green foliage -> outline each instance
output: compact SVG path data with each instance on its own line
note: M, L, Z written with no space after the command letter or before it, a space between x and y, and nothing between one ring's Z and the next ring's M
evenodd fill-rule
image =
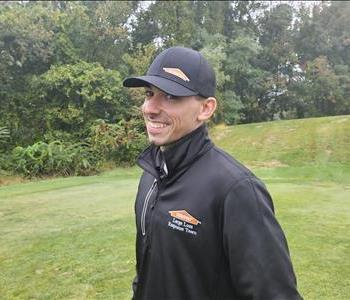
M75 48L79 50L79 55L82 60L90 62L99 62L103 67L111 69L119 69L122 63L122 56L128 49L130 42L128 37L127 24L130 16L133 12L136 4L131 1L76 1L76 3L72 2L67 2L67 7L65 11L70 17L74 26L67 26L67 29L70 30L69 38L74 41ZM83 11L81 13L84 19L84 23L69 7L76 5ZM83 26L83 31L84 35L82 35L79 26Z
M131 163L144 143L142 120L134 116L133 107L141 105L144 99L143 89L122 89L122 79L129 76L144 74L154 57L166 47L177 45L193 48L203 53L214 67L217 77L217 90L218 108L212 121L218 123L235 124L317 116L350 114L350 38L350 4L345 1L307 2L227 1L155 1L148 3L137 1L2 1L0 5L0 123L12 133L8 137L0 136L1 149L3 157L18 145L25 147L39 141L49 143L57 140L73 144L93 138L91 130L101 119L109 126L110 136L119 138L118 150L102 151L97 145L101 138L103 144L106 137L99 136L93 144L102 161L112 159L120 164Z
M128 67L129 67L128 76L139 76L139 74L145 74L156 54L157 49L156 49L155 45L151 44L143 45L139 43L131 54L127 53L123 55L123 60ZM127 91L130 95L130 101L134 105L139 106L143 103L144 99L144 89L128 89Z
M122 120L116 124L108 124L101 120L97 121L96 124L91 127L90 140L92 147L92 149L102 157L104 157L108 160L113 160L118 165L133 165L136 161L137 157L147 144L147 141L145 136L139 128L140 121L136 119L132 119L128 121Z
M241 101L239 96L236 95L233 91L227 90L223 92L223 99L225 99L219 106L219 113L221 107L221 115L219 118L219 120L223 121L225 124L230 125L236 124L242 119L242 115L241 111L244 107Z
M127 110L129 106L127 99L121 89L121 78L119 72L105 69L100 65L96 63L92 64L84 62L80 62L72 65L53 66L50 70L33 81L33 88L36 92L36 97L33 102L37 109L42 110L41 124L45 134L47 131L60 130L74 135L77 137L82 137L85 131L95 119L103 119L113 122L124 118L129 114Z
M29 177L44 176L52 176L87 175L95 173L98 169L99 162L87 145L83 143L69 144L58 141L54 141L50 143L39 142L25 148L19 146L15 148L12 153L12 162L15 172Z
M29 9L19 4L7 7L7 9L1 11L0 16L0 37L2 49L0 59L0 63L3 68L7 68L13 75L18 71L36 73L46 68L52 55L54 50L51 47L53 38L52 25L52 20L53 16L52 11L49 15L47 10L40 5L33 6Z
M260 54L261 48L257 40L256 35L252 33L248 34L243 31L239 31L227 44L227 56L224 72L230 74L230 80L225 83L225 90L232 90L239 102L235 110L236 119L234 123L238 123L242 122L247 123L261 121L266 119L267 104L265 95L271 84L270 73L259 68L256 61L256 57ZM231 121L226 124L233 124ZM225 98L227 102L230 98ZM239 111L240 115L237 115L237 111ZM223 119L227 122L227 117Z
M9 130L5 127L0 127L0 143L1 143L5 140L10 136L10 134Z
M323 56L321 56L310 62L307 69L307 77L309 80L306 85L310 92L308 97L309 113L315 116L330 115L345 114L350 112L349 92L350 82L350 76L346 74L344 75L337 75L331 67L327 58ZM346 68L342 70L346 72Z
M226 86L231 82L231 77L225 73L224 66L227 60L227 55L225 51L225 45L226 41L224 36L220 34L215 34L213 37L204 32L203 37L205 41L206 46L200 51L208 60L212 66L215 72L217 85L216 98L219 100L217 110L215 114L215 120L219 120L223 121L228 124L232 124L236 123L239 118L238 111L241 107L240 99L231 88Z
M150 8L153 22L156 24L156 37L160 38L166 47L177 45L182 45L189 44L192 38L192 33L195 32L195 26L193 22L194 13L191 9L191 1L176 1L172 2L164 1L156 1L150 5Z
M0 171L3 169L8 169L9 167L8 161L9 161L7 156L4 152L3 149L3 145L10 136L10 134L9 130L5 127L0 127Z

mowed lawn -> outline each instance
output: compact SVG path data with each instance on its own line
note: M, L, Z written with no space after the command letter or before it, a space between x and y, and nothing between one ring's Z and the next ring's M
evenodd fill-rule
M133 202L136 191L138 170L130 169L128 170L117 170L100 176L57 179L0 187L0 299L129 299L131 294L130 289L130 281L134 274L134 237Z
M133 203L140 171L136 168L118 169L98 176L63 178L0 187L0 299L131 299L130 283L134 275L134 234ZM305 299L350 299L350 232L350 173L348 168L333 170L335 174L343 174L340 181L331 176L321 181L315 177L305 181L304 174L310 174L311 170L285 168L255 170L265 181L274 198L276 213L284 229L288 239L292 258L298 278L299 288Z

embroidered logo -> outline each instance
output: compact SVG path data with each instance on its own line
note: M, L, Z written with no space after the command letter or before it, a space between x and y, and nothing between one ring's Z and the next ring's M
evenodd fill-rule
M201 222L191 215L185 210L178 210L174 211L169 211L170 216L172 217L171 221L168 221L168 225L171 229L183 232L194 235L197 235L197 225L202 223Z
M168 68L164 67L163 70L168 73L180 78L185 81L187 82L191 81L190 80L183 71L177 68Z

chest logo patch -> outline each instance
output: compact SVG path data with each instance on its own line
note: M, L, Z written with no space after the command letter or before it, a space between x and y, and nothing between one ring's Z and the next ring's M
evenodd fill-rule
M175 211L169 211L170 216L172 217L170 221L168 221L168 225L171 229L194 235L197 235L197 225L202 223L197 219L191 215L185 210L177 210Z

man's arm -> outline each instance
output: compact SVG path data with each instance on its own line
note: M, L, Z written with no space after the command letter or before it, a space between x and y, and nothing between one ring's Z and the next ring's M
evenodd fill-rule
M296 280L289 254L287 243L283 232L274 215L272 200L269 194L263 184L255 178L246 178L232 186L225 199L224 208L224 227L223 232L224 244L224 248L230 264L230 271L233 284L239 296L245 299L257 299L270 300L274 299L278 300L282 299L287 300L302 299L297 290L296 285Z

